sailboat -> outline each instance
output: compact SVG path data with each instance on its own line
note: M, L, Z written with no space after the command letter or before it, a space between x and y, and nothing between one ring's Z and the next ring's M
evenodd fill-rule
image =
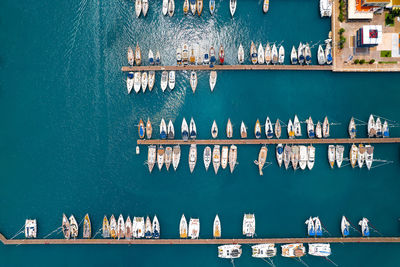
M168 13L169 17L172 17L174 14L175 4L174 0L169 0L168 7Z
M355 122L353 117L352 117L349 124L348 129L349 135L351 139L352 137L352 139L356 137L356 127Z
M324 138L328 138L330 135L330 125L328 119L328 118L329 117L325 116L323 124L323 132L322 130L323 136Z
M152 133L152 127L149 117L146 124L146 135L147 139L151 139Z
M153 218L152 227L152 237L156 239L159 239L160 237L160 225L157 217L156 214Z
M232 174L236 165L237 159L237 149L236 145L231 145L230 149L229 150L229 161L230 171Z
M262 244L252 245L252 257L259 258L268 258L275 257L277 253L277 249L273 243L266 243Z
M215 11L215 0L210 0L209 3L209 10L211 15L213 15Z
M208 146L206 146L203 153L203 159L206 171L207 171L211 162L212 155L211 148Z
M335 146L333 145L329 145L328 150L328 160L331 167L332 169L334 166L336 153L335 150Z
M196 0L190 0L190 8L192 15L195 15L196 13Z
M291 158L292 166L294 170L297 170L297 168L299 161L299 147L297 146L292 146Z
M242 45L243 44L240 44L238 50L238 60L239 64L242 64L244 61L244 49Z
M344 147L343 145L336 145L336 163L338 168L340 168L343 161Z
M360 143L358 150L357 159L359 168L362 168L364 164L365 160L365 158L366 148L361 144Z
M183 9L184 14L187 15L189 11L189 0L184 0Z
M174 137L175 133L173 124L171 120L169 120L167 131L167 138L170 139L174 139Z
M215 217L213 225L213 237L216 238L220 238L221 236L221 223L218 215L218 213Z
M307 133L309 138L314 138L315 136L314 128L314 124L312 120L311 116L310 116L307 121Z
M179 67L182 63L182 52L181 47L178 46L176 50L176 56L177 64Z
M219 258L230 259L233 261L233 259L238 258L241 256L242 252L241 245L239 244L229 244L231 245L226 245L218 246L218 256Z
M161 88L163 92L166 90L168 83L168 72L166 71L162 71L161 80Z
M194 121L193 116L190 121L190 128L189 137L192 139L196 139L197 135L196 125Z
M352 144L350 151L350 157L349 155L351 165L353 169L356 166L358 154L358 147L356 145Z
M276 157L279 167L283 166L282 165L283 159L283 155L284 151L283 146L282 144L278 144L276 147Z
M257 64L258 58L257 52L254 42L251 42L250 53L251 60L253 64Z
M190 172L193 173L193 171L196 165L197 159L197 148L195 144L191 144L189 152L189 164Z
M132 228L132 223L130 217L131 216L128 216L125 223L125 238L128 239L132 239L133 235Z
M187 44L185 42L182 46L182 61L184 65L187 65L188 64L189 56L189 48Z
M316 126L315 129L315 136L320 139L321 138L323 137L322 131L322 127L320 121L318 121Z
M161 58L160 53L157 49L155 60L155 64L158 65L162 64L161 63Z
M388 138L389 136L389 127L387 122L385 119L385 121L382 128L383 134L383 138Z
M261 137L261 126L259 120L257 119L254 130L255 137L258 139Z
M369 221L368 219L364 217L365 218L361 218L363 219L359 221L359 225L361 226L362 234L363 237L368 237L370 236L369 225L368 226Z
M325 54L323 49L321 45L319 45L317 54L318 64L320 65L324 65L326 62Z
M297 116L298 115L295 115L293 124L294 128L295 135L296 137L300 137L302 135L301 130L301 125Z
M183 118L181 126L181 131L182 139L185 141L187 141L189 137L189 129L186 121L185 118Z
M285 51L283 45L280 45L279 50L279 58L278 60L279 64L284 64L285 55Z
M305 53L305 61L307 65L311 64L311 53L310 48L308 43L307 42L304 49Z
M64 214L63 213L62 222L62 231L65 239L70 239L71 235L71 233L70 224L68 219L66 215Z
M264 49L261 43L259 44L258 53L258 64L264 64L265 62L265 58Z
M115 218L113 214L110 218L110 234L111 238L115 239L116 237L117 239L117 223Z
M305 223L307 226L307 232L308 236L315 236L315 232L314 219L313 221L312 217L308 217L310 218L306 220Z
M214 89L216 84L217 78L217 72L215 71L211 71L210 73L210 77L209 81L210 87L211 92L213 92Z
M226 130L227 138L232 138L233 134L233 129L232 124L230 120L230 118L228 118L227 127L226 125Z
M179 145L175 145L173 148L172 163L174 170L175 172L176 170L179 165L181 154L180 146Z
M161 171L162 167L164 163L165 155L165 151L164 147L160 146L157 150L157 164L160 171Z
M188 234L188 227L186 219L184 215L184 213L181 218L179 228L180 238L187 238Z
M344 216L342 216L341 224L341 228L342 236L345 237L349 235L350 233L350 223L348 222L346 217Z
M189 225L189 237L192 239L197 239L199 238L200 224L199 219L195 218L190 218Z
M197 85L197 75L195 71L192 71L191 74L190 79L190 83L193 93L195 93Z
M210 67L213 67L216 61L216 57L215 50L213 46L211 46L209 54L210 54Z
M175 70L174 72L173 70L169 72L168 87L169 85L170 90L173 90L175 86Z
M84 218L83 233L83 238L89 239L90 237L91 239L91 224L90 219L88 214L86 214Z
M168 12L169 0L163 0L162 5L162 13L165 17L166 16Z
M144 217L134 217L133 220L132 229L133 233L133 237L136 238L143 238L145 234L145 222Z
M220 145L214 145L212 157L212 161L215 174L217 174L220 166L221 158L220 149Z
M308 148L308 157L307 166L309 170L312 170L313 167L315 162L315 147L314 147L311 145L309 145Z
M293 124L291 119L289 119L287 129L288 133L288 137L291 139L293 139L295 137L295 133Z
M247 129L243 121L242 120L240 129L241 137L242 139L247 138Z
M128 64L132 66L134 65L134 61L135 57L134 56L133 49L130 47L128 47L127 56Z
M322 236L323 232L322 227L322 225L320 221L319 217L314 217L313 220L314 220L315 232L316 236L318 237Z
M333 60L332 55L332 50L330 42L327 42L326 45L325 49L325 53L326 63L329 65L331 65Z
M141 64L141 52L138 42L135 50L135 62L137 66L140 66Z
M260 150L257 163L259 169L259 173L262 177L263 174L263 172L262 170L266 161L268 149L267 148L265 145L263 145Z
M221 157L221 165L222 169L225 169L227 167L228 163L228 156L229 150L227 146L223 146L222 148Z
M147 72L143 72L141 78L141 85L143 93L146 91L148 84L148 79Z
M105 238L110 238L110 227L109 222L106 215L105 217L104 215L103 219L102 230L102 237Z
M217 138L218 134L218 128L215 120L214 119L211 129L211 132L212 138L215 138L213 139Z
M367 169L370 170L373 162L373 155L374 147L370 145L366 145L365 147L366 151L365 156L365 161Z
M265 134L268 139L274 138L273 137L273 129L272 124L269 117L266 118L265 129Z
M281 125L279 120L278 118L275 124L275 136L279 139L281 135L282 131L281 129Z
M269 0L264 0L263 5L263 12L266 13L268 12L269 6Z
M376 137L381 138L379 137L383 137L382 124L380 118L378 117L375 123L376 133Z
M279 59L278 56L278 51L276 46L275 43L274 43L272 47L271 58L272 56L272 64L277 64Z
M156 146L154 145L150 145L148 149L148 158L147 162L149 170L150 174L151 173L155 164L156 160Z
M151 49L149 49L148 57L149 63L150 65L154 65L155 61L154 60L154 55Z
M289 166L291 159L292 150L290 146L289 145L285 145L283 154L283 158L285 169L287 170Z
M153 88L155 83L155 71L150 71L148 77L148 85L149 91L152 91Z
M142 11L144 18L147 14L149 6L148 4L148 0L142 0Z
M222 45L220 45L219 54L219 60L221 65L224 64L225 54L224 49ZM212 1L216 1L214 0L209 0Z
M271 47L269 43L267 43L265 50L265 62L266 64L270 64L271 62L272 57L271 56Z
M298 58L296 49L293 45L291 52L291 64L296 65L298 64Z
M72 238L74 239L78 237L78 227L79 227L77 222L74 216L72 214L69 218L69 223L70 227L71 237Z
M134 77L134 89L136 93L139 93L141 88L141 73L139 72L135 72Z
M168 171L170 166L172 162L172 147L168 146L165 149L165 151L164 160L167 171Z
M373 115L371 114L368 121L368 128L367 126L368 132L368 137L374 137L376 136L376 132L377 132L375 127L375 123Z
M146 218L145 224L145 228L144 237L148 239L151 238L153 233L152 232L152 225L151 220L148 215Z
M237 0L230 0L230 12L232 17L234 16L236 9L237 4Z
M308 155L308 151L306 146L302 145L300 146L299 147L299 166L301 170L305 170L306 166L307 168Z
M124 238L125 236L125 223L122 215L121 213L118 219L117 226L117 234L118 240Z
M167 138L167 129L166 124L164 119L162 118L160 125L160 139L164 139L163 140Z
M201 15L203 8L203 0L197 0L196 8L197 10L198 15L201 16Z
M304 46L300 41L300 43L298 47L298 61L300 65L304 64L304 59L305 61L304 54Z
M129 72L127 76L127 82L126 80L127 85L127 89L129 95L130 94L132 89L133 89L134 83L134 74L133 72Z

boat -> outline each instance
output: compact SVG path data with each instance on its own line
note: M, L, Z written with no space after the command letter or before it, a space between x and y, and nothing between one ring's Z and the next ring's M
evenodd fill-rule
M65 239L70 239L71 235L71 233L70 224L68 219L66 215L64 214L63 213L62 224L62 231Z
M237 146L232 144L229 150L229 160L230 172L233 173L235 167L237 162Z
M368 226L369 221L368 219L364 217L365 218L361 218L363 219L359 221L359 224L361 227L362 236L364 237L368 237L370 236L369 225Z
M318 121L315 128L315 136L320 139L321 138L323 137L322 128L320 121Z
M314 219L313 221L312 217L308 217L310 218L306 220L305 223L307 226L307 232L308 236L315 236L315 230Z
M341 228L342 236L345 237L349 235L350 233L350 224L345 216L342 216L341 224Z
M221 165L222 169L225 169L227 167L228 163L228 156L229 150L227 146L222 146L221 159Z
M134 217L133 220L132 226L133 238L144 238L145 232L145 224L144 217Z
M213 139L217 138L218 134L218 128L215 120L214 119L211 129L211 132L212 138L215 138Z
M264 243L266 244L261 244L253 245L252 248L252 257L257 258L268 258L275 257L277 253L277 249L273 243Z
M167 138L167 129L166 124L164 119L162 118L160 125L160 139L164 139L163 140Z
M291 139L293 139L295 137L295 133L293 124L291 119L289 119L287 129L288 133L288 137Z
M239 64L242 64L244 61L244 49L242 45L243 44L240 44L238 50L238 60Z
M145 228L144 237L148 239L151 238L153 233L152 232L152 225L151 220L148 215L146 218L145 224Z
M291 160L293 169L296 170L299 162L299 147L297 146L292 146Z
M190 171L192 174L195 167L197 160L197 148L195 144L193 144L190 146L189 155L189 165Z
M219 169L221 160L220 145L214 145L212 157L212 161L215 174L217 174Z
M167 146L165 149L165 151L164 160L167 171L168 171L170 166L172 162L172 147Z
M217 72L215 71L211 71L210 73L210 77L209 81L210 87L211 92L213 92L214 89L216 84L217 78Z
M205 167L206 171L208 171L209 166L211 162L212 155L211 148L208 146L206 146L203 153L203 160Z
M342 164L343 161L344 147L343 145L336 145L336 149L334 150L336 150L335 155L336 153L336 163L338 168L340 168Z
M240 129L241 137L242 139L247 138L247 129L243 121L242 120Z
M161 58L160 53L157 49L155 60L155 64L158 65L162 64L161 63Z
M175 4L174 0L169 0L168 7L168 13L169 17L172 17L174 14Z
M130 47L128 47L127 54L127 56L128 64L132 66L134 65L135 56L134 55L133 49Z
M284 46L280 45L279 50L279 58L278 60L279 64L284 64L285 54Z
M187 238L188 234L188 227L186 219L184 215L184 213L181 218L179 228L180 238Z
M132 228L132 223L130 217L131 216L128 216L125 223L125 238L128 239L132 239L133 235Z
M263 12L266 13L268 12L269 6L269 0L264 0L263 3Z
M134 75L134 89L136 93L139 93L141 88L141 73L139 72L135 72Z
M213 15L215 11L215 0L210 0L209 3L209 10L211 15Z
M331 251L330 244L328 243L325 244L321 243L311 243L307 246L309 247L308 252L309 255L323 257L327 257L331 255Z
M332 13L332 0L320 0L320 16L323 17L328 16L326 17L331 17Z
M255 216L254 214L244 214L243 221L242 231L244 236L253 238L253 237L255 234L255 229L256 225Z
M265 56L264 49L261 43L259 44L258 53L258 60L257 58L258 64L264 64L265 62Z
M141 76L141 85L143 93L146 91L148 84L148 77L147 72L143 72Z
M254 42L251 42L250 53L251 60L253 64L257 64L258 59L257 50L255 45Z
M370 145L366 145L365 147L366 151L365 156L365 161L367 169L370 170L373 162L373 155L374 147Z
M304 59L305 61L304 54L304 45L300 42L298 49L298 61L300 65L304 64Z
M90 237L91 239L91 224L90 219L88 214L86 214L84 218L83 233L83 238L89 239Z
M179 145L175 145L173 148L172 163L174 169L176 172L176 170L179 165L181 154L180 146Z
M163 0L162 5L162 13L165 17L166 16L168 12L169 0Z
M323 49L321 45L319 45L318 48L317 56L318 64L320 65L324 65L326 62L325 54Z
M168 83L168 72L166 71L162 71L161 80L161 88L163 92L166 90Z
M197 239L199 238L200 224L199 219L191 218L189 222L189 237L192 239Z
M271 60L272 64L277 64L279 59L278 56L278 52L277 48L275 44L273 44L271 54Z
M237 0L230 0L230 12L232 17L233 17L236 10L237 2Z
M353 169L356 165L358 156L358 147L356 145L352 144L350 151L350 157L349 155L351 165Z
M279 167L281 167L282 166L283 158L284 149L282 144L278 144L276 147L276 157Z
M74 239L78 237L78 229L79 227L77 222L76 221L74 216L72 214L69 218L69 223L70 227L71 237L72 238Z
M126 80L127 85L127 89L129 95L130 94L132 89L133 89L134 83L134 74L133 72L129 72L127 76L127 82Z
M210 60L208 52L206 51L203 56L203 63L204 65L208 65L210 62Z
M306 146L302 145L300 145L299 148L299 166L301 170L305 170L306 166L307 168L308 156L308 151Z
M117 234L118 240L124 238L125 236L125 224L122 214L120 214L120 215L117 222Z
M190 9L192 14L195 15L196 13L196 0L190 0Z
M332 50L330 42L327 42L326 45L325 49L325 53L326 63L329 65L331 65L333 60L332 55Z
M322 227L322 225L320 221L319 217L315 217L313 218L315 229L315 235L318 237L322 236L323 232Z
M263 172L262 170L266 161L268 149L267 149L266 145L263 145L260 150L258 158L258 162L257 160L256 165L258 165L259 171L259 175L263 176Z
M357 159L359 168L362 168L364 164L365 158L366 149L365 148L362 144L360 144L358 150Z
M174 139L174 137L175 133L173 124L171 120L169 120L167 131L167 138L170 139Z
M304 50L305 57L305 61L307 65L311 64L311 51L308 43L306 43Z
M135 50L135 62L137 66L141 65L141 51L139 46L137 42L137 44Z
M185 141L187 141L189 137L189 131L187 123L185 119L186 118L183 118L181 126L181 131L182 139Z
M150 66L151 65L154 65L155 61L154 60L154 55L151 49L149 49L148 57L149 61Z
M275 136L279 139L281 136L282 131L281 126L279 119L278 118L275 124Z
M232 138L233 134L233 128L232 124L230 120L230 118L228 118L227 127L226 125L226 130L227 138Z
M330 135L330 125L328 119L328 118L329 117L325 116L322 129L323 129L322 132L324 138L328 138Z
M226 245L218 246L218 257L220 258L229 259L233 259L238 258L241 256L242 252L241 245L239 244L229 244L231 245Z
M146 16L149 8L148 1L149 0L142 0L142 12L144 17Z
M368 122L368 128L367 126L368 132L368 137L375 137L377 132L375 127L375 123L373 115L370 115Z
M182 47L182 61L184 65L187 65L189 60L189 48L187 44L185 42Z
M348 129L349 135L351 139L352 137L352 139L356 137L356 127L355 122L353 117L352 117L349 124Z
M190 85L192 89L193 93L195 93L198 81L197 80L197 75L195 71L193 71L191 72L190 81Z
M212 45L209 52L210 58L210 67L213 67L216 61L216 57L215 50L213 46Z
M102 230L102 237L105 238L110 238L110 226L109 222L106 215L105 217L104 215L103 219Z
M328 150L328 160L331 167L332 169L334 166L336 153L335 150L335 146L333 145L329 145Z
M155 71L150 71L148 77L148 87L151 92L153 88L155 83Z
M383 137L384 138L388 138L389 136L389 127L387 121L385 120L382 127Z
M197 135L196 125L194 121L193 116L190 121L190 128L189 137L192 139L196 139Z
M380 118L378 117L375 123L376 135L376 137L381 138L379 137L383 137L382 124Z
M197 10L198 15L201 16L202 11L203 7L203 0L197 0L196 8Z
M117 223L115 218L113 214L110 218L110 234L111 238L115 239L116 237L117 239Z
M192 46L189 58L189 63L193 65L196 63L196 58L194 49Z
M293 46L291 52L291 64L296 65L298 64L298 59L297 52L295 46Z
M265 130L265 134L268 139L274 138L273 137L273 127L269 117L266 118Z
M182 63L182 51L180 47L178 45L178 47L176 51L176 55L177 65L181 65Z
M157 216L155 215L153 219L152 226L152 237L156 239L159 239L160 237L160 226Z
M161 171L162 167L164 163L165 157L165 150L163 146L159 146L159 148L157 150L157 164L160 171Z
M267 43L265 50L265 62L266 64L270 64L271 62L272 57L271 54L271 47L269 43Z
M315 136L314 128L314 124L312 119L311 116L310 116L307 121L307 133L309 138L314 138Z
M257 119L254 130L255 137L258 139L261 137L261 126L259 120Z
M168 87L169 85L170 90L173 90L175 86L175 71L173 70L169 72Z
M156 160L156 146L154 145L152 145L148 147L148 158L147 162L149 170L150 174L151 173L155 164Z
M315 147L314 147L311 145L309 145L308 148L308 155L307 166L309 170L312 170L313 167L315 162Z
M215 217L213 225L213 237L216 238L220 238L221 236L221 223L218 215L218 213Z
M302 135L301 130L301 125L297 116L298 115L295 115L293 125L296 138L297 137L301 136Z
M189 11L189 0L184 0L183 9L184 14L187 15Z
M221 65L224 64L225 54L224 49L222 45L220 45L219 54L219 60ZM209 0L212 1L216 1L214 0Z
M287 170L289 166L291 159L292 150L290 146L289 145L285 145L283 153L283 158L285 169Z

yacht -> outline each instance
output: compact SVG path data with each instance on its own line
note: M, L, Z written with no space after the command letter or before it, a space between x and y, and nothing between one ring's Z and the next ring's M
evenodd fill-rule
M127 76L127 82L126 80L127 85L127 89L129 95L130 94L133 88L134 84L134 74L133 72L129 72Z
M83 233L83 238L89 239L90 237L91 239L91 224L90 219L88 214L86 214L84 218Z
M309 170L312 170L313 167L315 162L315 147L311 145L309 145L308 148L308 157L307 166Z
M281 131L282 133L281 126L279 119L278 118L275 124L275 135L277 139L278 137L278 140L281 136Z
M335 151L336 155L336 163L338 168L340 168L342 164L343 161L344 147L343 145L336 145L336 150L335 148L336 152Z
M185 118L183 118L181 126L181 131L182 139L185 141L187 141L189 137L189 129L186 121Z
M191 72L190 81L190 85L192 89L193 93L195 93L197 85L197 73L194 71Z
M105 238L110 238L110 226L109 222L106 215L105 217L104 215L103 219L102 230L102 237Z
M140 119L138 126L138 134L140 139L143 139L145 136L145 128L144 123L142 119Z
M300 137L302 134L301 129L301 125L297 116L298 115L295 115L293 124L294 128L295 135L296 137Z
M349 155L351 165L353 169L356 165L358 156L358 147L356 145L352 144L350 151L350 157Z
M278 60L279 64L284 64L285 54L285 50L283 46L281 45L280 44L279 51L279 58Z
M162 71L161 80L161 88L163 92L166 90L168 83L168 72L166 71Z
M203 6L203 0L197 0L196 8L197 10L198 15L200 16L202 12Z
M142 11L144 18L147 14L149 6L148 4L148 0L142 0Z
M244 61L244 50L242 44L240 44L238 50L238 60L239 64L242 64Z
M315 129L315 136L320 139L321 138L323 137L322 128L320 121L318 121Z
M151 220L148 215L146 218L145 224L145 228L144 237L148 239L152 237L153 233L152 230L152 225Z
M196 139L197 135L196 125L194 121L193 116L190 121L190 126L189 130L190 128L189 137L192 139Z
M305 248L302 243L297 243L295 244L291 244L283 245L281 246L282 252L282 256L284 257L295 258L299 258L305 255L306 251Z
M229 245L226 245L218 246L218 257L220 258L229 259L233 259L238 258L241 256L242 252L241 245L239 244L233 244ZM235 0L234 0L235 2L237 1ZM232 0L231 1L232 3Z
M164 163L165 157L165 151L164 147L160 146L157 151L157 164L160 171L161 171L162 167Z
M298 57L297 52L295 46L293 46L291 52L291 64L296 65L298 64Z
M258 158L258 161L255 163L257 164L259 169L259 173L262 177L263 174L263 172L262 170L266 161L268 149L267 149L266 145L263 145L260 150Z
M134 89L136 93L139 93L141 88L141 73L139 72L135 72L134 75Z
M116 237L117 239L117 223L115 218L113 214L110 218L110 234L111 238L115 239Z
M213 92L214 89L216 84L217 78L217 73L216 71L212 71L210 72L210 76L209 83L211 92Z
M204 65L208 65L210 62L209 53L206 51L204 54L203 59L203 63Z
M135 60L133 49L130 47L128 47L127 56L128 64L132 66L134 65L134 58Z
M117 226L117 234L118 240L121 239L123 239L125 236L125 223L122 215L121 213L118 219Z
M328 243L325 244L321 243L312 243L308 245L309 247L308 254L313 256L326 257L330 256L331 255L331 251L330 244Z
M276 147L276 157L279 167L283 166L282 165L284 152L283 146L282 144L278 144Z
M199 238L200 224L199 219L197 218L191 218L189 222L189 237L192 239L197 239Z
M197 148L195 144L193 144L190 146L189 155L189 164L190 172L193 173L193 171L196 165L197 159Z
M165 17L167 15L168 11L169 0L163 0L162 5L162 13Z
M154 145L150 145L148 148L148 158L147 162L149 170L150 174L151 173L155 164L156 160L156 146Z
M25 236L25 238L36 238L37 236L37 223L36 219L26 219L25 224L24 230Z
M157 216L155 215L153 219L152 226L152 237L156 239L159 239L160 237L160 226Z
M165 166L168 172L169 170L169 168L172 162L172 155L173 157L172 152L173 154L172 149L172 147L168 146L165 149L165 154L164 158Z
M211 132L212 138L215 138L213 139L217 138L218 134L218 128L215 120L214 119L211 129Z
M168 5L168 13L169 17L172 17L174 14L175 4L174 0L169 0Z
M237 0L230 0L230 12L232 17L233 17L236 10L237 2Z
M133 235L132 228L132 223L130 217L131 216L128 216L125 223L125 238L128 239L132 239Z
M299 162L299 155L300 151L298 150L300 150L298 146L292 146L291 160L293 169L296 170Z
M287 129L288 133L288 137L291 139L293 139L295 137L295 133L293 124L291 119L289 119Z
M71 238L76 239L78 236L78 229L79 227L77 222L76 221L74 216L72 214L69 219L70 230L71 234Z
M166 124L164 119L162 118L160 125L160 139L164 139L163 140L167 138L167 129Z
M225 169L227 167L228 163L228 156L229 150L227 146L223 146L222 148L221 157L221 165L222 169Z
M135 62L137 66L141 65L141 51L139 46L137 42L137 45L135 51Z
M168 87L169 85L170 90L173 90L175 86L175 70L174 72L173 70L169 72Z
M307 121L307 133L309 138L314 138L315 136L314 128L314 124L312 119L311 116L310 116Z
M209 52L210 58L210 67L213 67L216 61L216 55L215 50L213 46L212 45Z
M319 45L317 55L318 64L320 65L324 65L326 62L325 54L323 49L321 45Z
M330 126L327 115L324 119L323 125L322 129L323 127L323 132L322 130L323 136L324 138L328 138L330 135Z
M233 128L232 124L230 120L230 118L228 118L227 127L226 125L226 130L227 138L232 138L233 134Z
M183 214L181 218L179 228L180 238L187 238L188 236L188 225L185 217L184 214Z
M290 146L289 145L285 145L283 154L283 158L285 169L287 170L289 166L291 159L291 155L292 151Z
M254 42L251 42L250 53L251 60L253 64L257 64L258 58L257 50L255 46Z
M305 61L307 65L311 64L311 51L308 43L307 42L304 49L305 57Z
M230 172L233 173L235 167L237 162L237 146L232 144L229 150L229 160Z
M271 58L272 64L277 64L279 59L278 56L278 52L275 42L272 47L271 56L272 60Z
M376 137L381 138L379 137L383 137L382 126L382 124L380 118L378 117L375 124L376 132Z
M250 237L253 238L255 234L255 226L256 228L255 215L253 214L244 214L243 221L243 228L242 226L243 233L246 237Z
M220 238L221 236L221 223L218 215L216 215L214 220L213 227L213 237L216 238Z
M224 49L222 45L220 45L219 54L219 60L221 65L225 64L224 63L225 58L225 54ZM210 1L214 1L216 0L212 0Z
M258 60L257 58L258 64L263 64L265 63L265 59L264 55L265 57L264 49L261 43L260 42L258 49Z
M298 61L300 65L304 64L305 59L304 56L304 45L300 42L298 49Z
M377 132L375 127L375 123L373 115L370 115L368 122L368 137L375 137Z
M369 220L366 218L361 218L363 219L359 221L359 225L361 226L362 234L363 237L368 237L370 236L369 225L368 226Z
M359 168L362 168L364 164L365 159L366 149L362 144L360 144L358 150L357 159Z
M277 249L273 243L269 243L271 244L261 244L253 245L252 248L252 257L259 258L266 258L275 257L277 253Z
M389 136L389 127L387 122L385 119L383 126L382 125L383 138L388 138Z
M367 169L370 170L373 162L373 155L374 147L370 145L366 145L365 147L366 151L365 156L365 161Z
M272 57L271 54L271 47L269 43L267 43L265 50L265 62L266 64L270 64L271 62Z
M243 139L247 138L247 129L243 121L242 120L240 130L241 134L241 138Z
M265 133L267 138L269 139L273 138L273 127L271 121L269 117L266 118L265 129Z
M176 51L176 55L177 65L182 65L182 52L181 47L178 46Z
M219 169L221 160L220 145L214 145L212 157L212 161L215 174L217 174Z
M172 163L174 170L175 172L176 170L179 165L181 154L180 146L179 145L175 145L173 148Z
M211 162L212 155L211 148L208 146L206 146L203 152L203 160L205 167L206 171L207 171Z
M320 221L319 217L314 217L313 220L314 220L315 232L316 236L318 237L322 236L323 232L322 227L322 225Z
M350 233L350 224L345 216L342 216L341 224L341 228L342 236L345 237L349 235Z
M331 167L332 169L334 166L336 153L335 150L335 146L333 145L329 145L328 150L328 160Z
M312 217L308 217L310 218L306 220L305 223L307 226L307 232L308 236L315 236L315 230L314 219L313 221Z
M169 120L167 131L167 138L170 139L174 139L174 137L175 133L173 124L171 120Z
M254 130L255 136L258 140L261 136L261 126L259 120L257 119Z
M148 77L148 87L151 92L153 88L155 83L155 71L150 71Z
M329 65L331 65L333 60L332 55L332 50L330 42L327 42L326 45L325 49L325 53L326 63Z
M195 15L196 13L196 0L190 0L190 8L192 15Z
M301 170L305 170L306 166L307 168L308 156L308 151L306 146L302 145L300 146L299 147L299 165Z
M349 124L348 129L349 135L351 139L352 137L352 139L356 137L356 127L355 122L353 117L352 117Z
M269 0L264 0L263 3L263 12L266 13L268 12L269 6Z
M332 0L320 0L320 16L323 17L328 16L326 17L331 17L332 13Z

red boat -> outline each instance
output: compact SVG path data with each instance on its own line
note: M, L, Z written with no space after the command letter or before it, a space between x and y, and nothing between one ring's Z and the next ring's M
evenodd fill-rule
M221 44L219 51L219 58L220 64L223 64L224 62L224 56L225 56L223 47Z

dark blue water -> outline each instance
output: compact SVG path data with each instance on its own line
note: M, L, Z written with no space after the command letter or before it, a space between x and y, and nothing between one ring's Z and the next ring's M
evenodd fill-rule
M189 72L177 73L177 85L174 91L162 93L160 89L160 74L157 73L156 88L150 93L128 96L121 67L126 64L126 48L139 42L144 56L149 48L161 51L163 64L174 64L176 46L181 42L206 46L224 44L227 64L235 64L239 42L249 49L250 41L284 43L287 52L301 41L315 44L327 38L331 20L319 18L318 1L304 0L271 1L270 11L265 16L261 10L261 1L239 1L235 17L230 19L228 1L218 1L215 16L210 18L206 1L202 17L183 16L182 1L177 1L174 18L163 17L157 1L151 1L148 17L135 19L133 1L0 1L0 142L1 195L0 232L10 239L28 218L38 218L40 238L59 227L62 213L74 214L79 222L88 211L95 231L100 228L103 215L145 216L157 214L161 224L161 237L177 239L179 219L183 212L188 217L199 217L201 221L200 238L211 238L213 217L218 213L222 224L222 235L226 238L240 237L243 212L255 212L258 237L300 237L306 234L304 222L309 216L319 216L323 224L333 236L340 236L340 217L345 214L354 225L365 215L384 236L399 235L399 146L395 145L375 145L375 158L389 160L394 163L369 170L348 167L330 170L327 159L327 146L318 145L316 163L313 171L297 171L280 169L275 162L274 147L270 146L267 160L273 163L261 178L253 162L258 156L259 146L238 146L238 165L233 175L227 169L214 175L212 168L206 174L202 162L203 147L199 146L199 159L194 173L190 174L187 162L188 147L182 147L181 163L177 172L155 169L150 176L144 163L147 158L145 147L141 147L141 155L135 155L138 120L150 117L156 132L161 118L173 120L178 128L183 117L196 119L199 139L210 138L210 129L213 119L217 121L222 137L228 116L234 125L234 137L239 138L240 121L246 121L250 134L257 118L264 122L266 118L287 120L296 114L304 121L310 114L315 122L328 116L332 122L343 123L331 128L332 137L345 137L350 116L366 121L371 113L399 121L397 74L377 74L314 72L301 71L219 72L217 86L212 94L208 87L208 72L199 73L199 84L195 95L189 87ZM29 246L7 247L0 245L1 265L16 266L31 264L35 266L109 265L168 266L230 266L230 261L218 259L216 246ZM400 246L396 244L334 244L331 259L341 266L397 266ZM263 261L251 258L250 248L244 245L242 257L235 261L236 266L266 266ZM308 256L303 259L311 266L330 266L324 259ZM277 266L292 266L300 263L279 256L274 259ZM399 136L399 128L391 128L391 136ZM367 131L359 126L360 137Z

